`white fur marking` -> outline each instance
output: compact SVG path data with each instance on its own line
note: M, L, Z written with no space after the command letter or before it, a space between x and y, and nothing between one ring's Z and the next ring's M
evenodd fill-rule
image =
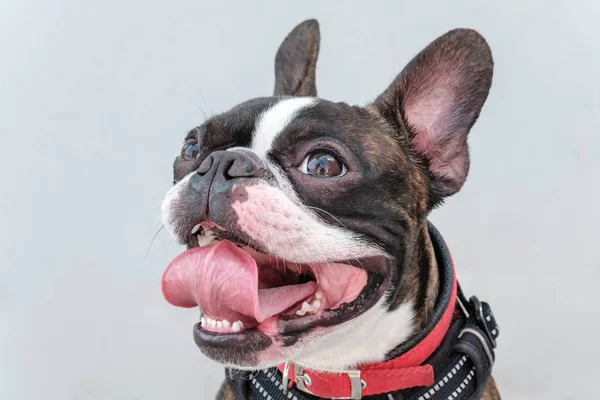
M342 371L363 363L383 361L387 353L397 345L407 340L414 330L413 320L414 316L412 301L405 302L392 312L388 312L385 303L385 295L372 308L361 315L336 327L324 336L311 338L311 345L300 351L294 359L312 369L333 372Z
M385 256L384 252L376 246L365 241L352 231L326 224L307 208L296 204L283 190L265 183L245 187L247 197L242 201L235 201L231 206L237 216L237 224L240 230L245 233L267 253L292 262L303 263L311 263L340 262L374 256Z
M274 139L292 121L299 111L316 103L317 99L313 97L299 97L282 100L270 108L263 112L257 122L252 141L252 149L260 156L264 158L271 147Z

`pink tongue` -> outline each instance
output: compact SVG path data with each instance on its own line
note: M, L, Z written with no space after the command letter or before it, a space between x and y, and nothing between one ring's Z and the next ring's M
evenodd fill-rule
M165 299L174 306L189 307L199 306L204 313L215 319L226 319L232 322L240 319L246 322L249 317L260 323L271 316L281 313L298 302L314 294L316 290L316 282L312 281L304 284L283 286L274 288L258 289L258 269L255 259L228 241L221 241L211 246L191 249L181 254L170 263L162 277L162 289Z

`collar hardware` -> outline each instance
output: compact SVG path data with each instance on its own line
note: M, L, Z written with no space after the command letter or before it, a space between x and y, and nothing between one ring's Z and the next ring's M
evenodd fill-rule
M349 397L341 397L338 399L349 399L358 400L362 399L362 392L365 387L366 389L366 382L360 378L361 374L361 370L348 370L341 373L346 374L349 378L351 386L351 393Z
M304 373L304 365L297 363L293 363L294 369L294 379L296 383L297 388L305 393L312 394L307 387L312 386L312 381L309 375Z
M290 370L292 370L293 381L297 389L308 394L313 394L309 389L312 385L312 379L305 371L305 367L300 363L291 362L287 361L284 365L282 373L282 385L284 393L288 392L290 387L289 376ZM350 383L350 395L347 397L336 397L335 400L361 400L363 390L367 387L367 383L361 378L361 371L357 369L352 369L341 371L337 374L347 376Z
M498 335L497 329L498 330L496 322L492 312L488 305L484 302L480 302L476 296L472 296L469 300L474 310L475 317L478 327L484 331L493 348L496 348L496 338Z

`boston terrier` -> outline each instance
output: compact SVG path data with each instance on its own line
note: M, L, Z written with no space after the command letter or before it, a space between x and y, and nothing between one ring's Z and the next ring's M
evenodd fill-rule
M422 399L501 398L491 375L494 341L496 329L485 324L492 319L476 298L465 300L455 279L454 268L442 238L427 218L430 211L463 187L469 169L468 134L479 115L491 85L493 70L492 54L483 36L470 29L455 29L439 37L418 54L374 101L362 107L317 98L316 67L321 38L317 20L306 20L290 32L276 53L274 96L251 99L209 119L187 133L180 155L174 161L174 184L162 204L163 222L175 238L189 248L170 263L162 278L162 292L169 303L182 307L200 307L200 320L193 330L194 340L204 355L226 366L226 380L218 394L219 399L296 399L343 398Z

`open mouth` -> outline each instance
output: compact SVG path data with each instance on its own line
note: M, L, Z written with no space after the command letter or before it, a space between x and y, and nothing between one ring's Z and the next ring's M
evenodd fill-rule
M243 333L259 332L270 337L302 332L314 327L335 325L355 317L373 306L383 294L389 274L387 260L383 257L374 257L340 262L314 263L309 264L293 263L268 255L211 223L204 222L195 226L188 244L188 250L177 257L170 263L163 276L162 287L165 298L173 305L184 307L200 307L202 314L197 329L205 336L239 335Z

